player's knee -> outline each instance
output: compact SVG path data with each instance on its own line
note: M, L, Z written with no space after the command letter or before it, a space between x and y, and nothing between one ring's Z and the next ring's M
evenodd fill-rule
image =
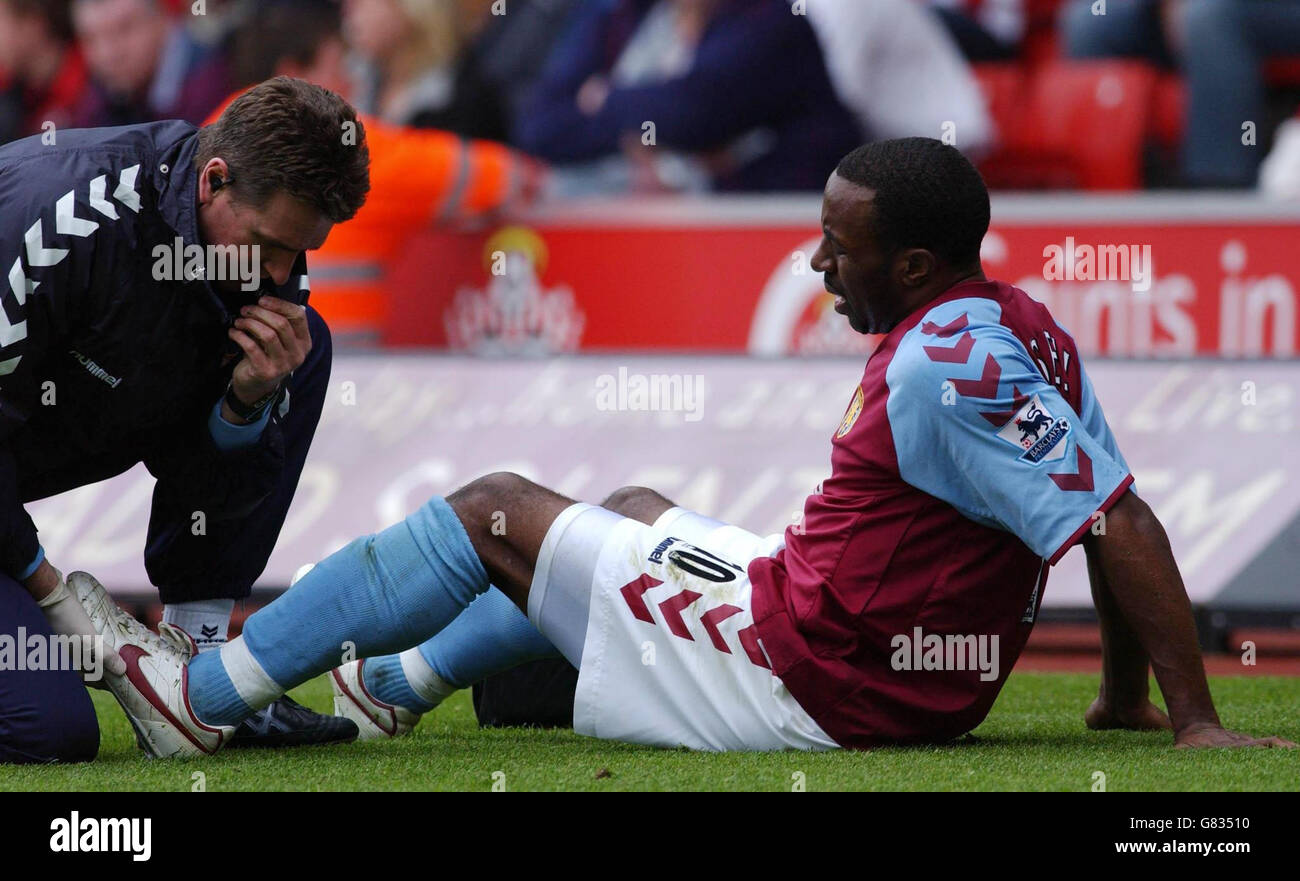
M475 524L490 523L497 512L503 511L523 497L535 484L516 473L502 471L488 474L473 480L447 497L447 501L460 518L472 536L475 532L471 527Z
M624 486L612 492L600 505L604 508L627 517L634 517L647 509L665 504L671 504L658 493L648 488L639 486Z
M474 487L477 494L486 498L507 503L518 500L537 485L515 472L500 471L490 473L475 480L469 485Z

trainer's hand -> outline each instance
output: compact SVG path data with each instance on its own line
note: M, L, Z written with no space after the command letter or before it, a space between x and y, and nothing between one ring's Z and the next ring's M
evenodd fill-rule
M61 573L56 570L58 584L45 597L37 601L55 634L80 638L82 643L81 666L80 674L89 687L106 688L102 675L92 675L99 671L115 675L124 675L126 671L125 663L114 649L98 635L89 617L76 597L69 589ZM102 657L96 658L96 649L102 649Z
M1276 736L1258 738L1227 730L1217 725L1194 725L1177 733L1175 739L1175 748L1214 748L1237 747L1297 748L1297 744Z
M1152 730L1172 730L1172 724L1166 713L1161 710L1148 700L1143 704L1130 708L1116 707L1099 696L1085 712L1085 722L1088 728L1094 730L1107 730L1118 729L1143 731Z
M261 297L257 304L245 306L228 332L230 338L238 344L245 354L235 367L232 377L233 391L241 401L250 405L269 394L295 370L303 364L312 346L305 307L279 298Z

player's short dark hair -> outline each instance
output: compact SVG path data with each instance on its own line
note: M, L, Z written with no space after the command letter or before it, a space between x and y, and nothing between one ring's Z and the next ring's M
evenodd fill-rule
M980 245L990 223L990 205L987 189L978 171L958 149L933 138L911 137L864 144L842 158L835 171L840 177L874 191L874 232L890 251L914 246L928 250L957 267L978 262Z
M369 187L369 155L364 128L355 111L344 99L329 90L294 78L278 76L248 90L229 105L218 120L200 130L196 164L200 169L213 157L226 161L235 198L259 208L275 193L282 191L312 206L336 223L350 219L364 203Z

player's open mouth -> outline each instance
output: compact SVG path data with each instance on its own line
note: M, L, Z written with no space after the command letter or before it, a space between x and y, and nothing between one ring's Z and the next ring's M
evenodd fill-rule
M845 314L845 310L846 302L844 297L836 295L833 307L833 310L841 314Z

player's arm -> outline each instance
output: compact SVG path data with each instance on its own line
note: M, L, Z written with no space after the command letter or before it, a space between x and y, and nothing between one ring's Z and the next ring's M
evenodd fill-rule
M1224 729L1216 712L1207 683L1190 603L1163 527L1149 507L1133 493L1127 493L1108 510L1105 533L1091 538L1092 554L1099 575L1120 616L1149 657L1168 708L1178 747L1250 746L1297 746L1279 737L1256 738ZM1121 637L1120 647L1129 654L1110 660L1122 665L1114 671L1125 678L1110 683L1130 690L1135 689L1133 647ZM1114 625L1111 634L1124 632Z
M1102 679L1099 695L1084 715L1086 724L1094 730L1114 729L1147 730L1168 729L1172 727L1167 715L1149 700L1149 658L1138 637L1119 610L1101 567L1095 544L1085 540L1090 585L1100 624L1102 651Z

